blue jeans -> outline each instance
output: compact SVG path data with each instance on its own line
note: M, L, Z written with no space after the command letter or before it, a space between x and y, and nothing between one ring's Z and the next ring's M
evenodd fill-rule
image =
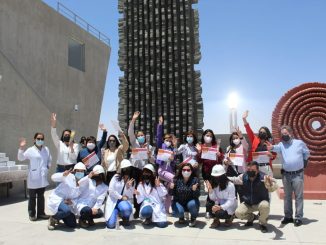
M62 219L67 226L73 228L77 227L76 226L76 219L74 214L72 213L70 208L69 205L65 204L63 200L59 205L57 213L52 217L58 220Z
M303 205L304 199L303 201L304 181L304 174L302 171L301 173L295 174L283 174L282 176L282 180L284 188L284 213L286 218L292 218L293 216L292 199L292 194L294 191L295 201L295 205L296 209L295 214L295 219L300 219L300 221L303 217Z
M106 222L106 224L107 228L112 229L114 229L116 225L118 213L123 219L129 219L129 218L132 213L132 208L131 204L127 201L120 201L116 206L112 213L110 217Z
M141 211L141 217L143 217L147 219L150 219L152 217L153 211L153 210L151 206L145 206ZM159 227L159 228L163 228L167 227L168 223L166 221L164 222L155 222L155 225Z
M189 201L188 202L186 205L182 205L178 202L173 202L172 207L173 210L176 217L180 218L184 218L184 213L185 211L189 211L192 219L196 219L198 217L199 209L200 204L198 199L194 199Z

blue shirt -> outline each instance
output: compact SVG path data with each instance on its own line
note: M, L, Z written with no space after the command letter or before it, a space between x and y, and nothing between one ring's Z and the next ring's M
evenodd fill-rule
M304 160L308 159L310 154L309 150L306 145L302 140L295 139L291 139L289 143L284 142L280 142L278 145L274 145L272 151L279 153L281 153L282 157L282 168L286 171L296 171L304 168Z

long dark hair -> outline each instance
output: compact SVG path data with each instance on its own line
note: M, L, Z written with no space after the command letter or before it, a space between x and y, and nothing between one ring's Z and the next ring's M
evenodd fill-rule
M142 174L140 178L140 181L144 184L143 174L145 173L149 173L150 174L150 178L149 180L151 181L149 181L153 189L154 187L155 189L155 175L151 170L144 168Z
M258 132L260 132L261 129L264 129L266 131L267 137L267 141L271 142L272 144L273 142L273 138L271 133L268 127L264 126L262 126L259 130Z
M130 166L126 168L121 168L121 173L118 173L116 177L118 181L121 181L123 177L123 176L128 175L128 179L131 179L132 171L132 167Z
M62 134L60 139L63 143L64 134L65 132L69 132L71 136L71 132L73 132L69 129L66 129L62 131Z
M188 143L187 141L187 137L188 135L192 135L194 140L193 143L193 145L195 145L199 142L198 141L197 137L194 131L192 130L188 131L187 131L184 136L184 143Z
M225 190L229 182L230 181L226 175L227 174L223 174L223 175L217 177L211 176L211 182L210 180L213 189L214 188L215 188L219 186L221 191ZM214 181L214 179L218 179L218 182Z
M211 144L214 145L218 144L217 143L216 138L214 132L210 129L206 129L203 133L201 139L201 143L203 144L205 143L204 136L208 133L210 132L212 135L212 140Z
M175 178L176 179L183 179L182 171L183 167L187 166L190 167L192 173L191 174L189 178L189 180L190 180L195 177L196 174L195 173L193 167L190 163L184 163L186 164L181 164L178 166L178 170L176 175Z
M235 148L236 146L233 142L233 135L239 136L237 132L233 132L230 136L229 141L230 147L231 145L231 150Z
M107 149L111 148L109 146L110 138L113 137L115 139L116 143L116 147L117 149L120 145L120 143L118 139L115 135L113 135L113 134L109 136L107 140L106 146L106 150Z

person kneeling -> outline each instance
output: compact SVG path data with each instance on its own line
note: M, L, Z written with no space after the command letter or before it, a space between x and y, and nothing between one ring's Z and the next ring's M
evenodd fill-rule
M276 181L271 177L259 172L259 166L257 162L252 161L247 164L247 171L237 177L228 177L233 183L243 185L242 194L243 201L236 210L235 213L238 218L242 220L247 220L246 226L252 226L255 218L256 217L253 212L258 211L259 213L259 218L260 228L263 233L267 232L267 220L270 212L269 193L275 191L278 187Z
M105 213L106 227L113 230L116 226L118 218L118 213L122 218L123 222L121 223L125 226L129 226L129 218L132 213L132 205L129 200L133 198L134 188L135 184L134 183L134 179L130 178L131 174L131 164L129 160L125 159L121 161L121 174L115 174L111 180L109 186L109 194L106 202Z
M135 191L138 204L142 202L140 210L140 217L145 218L144 225L148 225L153 221L158 227L163 228L168 225L164 202L164 198L167 194L167 190L160 182L159 178L155 176L155 170L153 164L146 164L143 169L142 179L138 187Z
M82 178L79 182L81 193L79 198L77 202L77 209L80 216L79 223L82 228L86 228L90 226L94 225L94 218L99 218L103 216L103 212L101 209L108 190L108 186L104 183L105 179L104 170L102 166L96 165L87 177Z
M235 187L233 183L229 181L224 168L222 165L215 165L212 170L211 175L211 181L206 180L207 190L208 188L209 198L216 204L212 208L211 212L214 218L214 220L210 227L212 228L216 228L220 226L220 219L225 219L225 226L231 226L234 217L234 213L237 207L237 200L235 194Z
M54 230L56 224L62 219L67 226L72 228L76 228L76 220L75 216L73 212L74 206L74 199L77 199L80 193L78 181L84 177L84 173L86 170L86 166L80 162L75 165L73 169L73 174L70 169L63 172L56 173L51 176L52 181L60 183L56 188L50 195L48 199L48 208L54 215L49 218L49 222L48 227L49 230Z

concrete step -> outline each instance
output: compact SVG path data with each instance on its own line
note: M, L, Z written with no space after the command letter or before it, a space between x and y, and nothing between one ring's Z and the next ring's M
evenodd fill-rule
M16 162L14 161L8 161L7 164L7 166L11 167L16 165Z
M2 158L6 157L6 153L0 153L0 158Z
M0 157L0 162L8 162L9 160L9 158L7 157Z

